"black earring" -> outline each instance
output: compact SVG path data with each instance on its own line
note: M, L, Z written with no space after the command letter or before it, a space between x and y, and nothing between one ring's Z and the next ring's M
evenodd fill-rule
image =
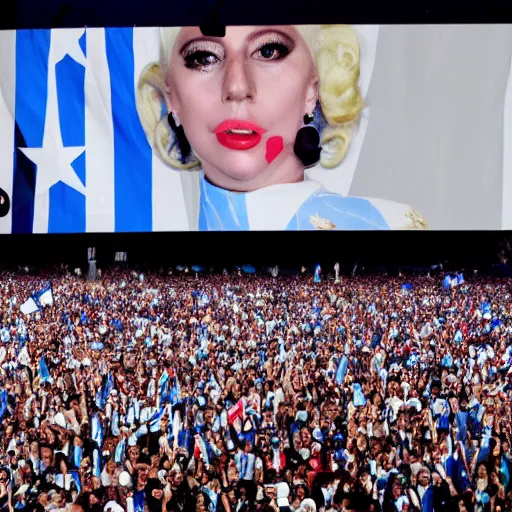
M309 167L316 164L320 159L321 148L320 145L320 136L318 131L312 126L305 126L298 131L294 146L294 151L297 157L301 160L305 167Z
M10 207L10 200L9 196L6 191L4 191L1 187L0 189L0 218L5 216L9 213Z
M314 119L314 115L312 114L305 114L303 120L305 125L308 125L312 123Z
M176 141L171 148L172 149L177 142L180 152L180 159L182 164L184 165L188 156L190 155L191 151L191 147L186 137L182 126L177 126L171 111L168 115L168 122L170 127L174 132L176 137Z

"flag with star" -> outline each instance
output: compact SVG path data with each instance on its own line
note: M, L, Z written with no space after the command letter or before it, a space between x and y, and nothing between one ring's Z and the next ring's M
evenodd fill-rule
M189 229L184 197L179 173L174 172L154 155L146 139L136 108L136 86L141 73L148 63L159 61L159 28L81 28L0 31L0 60L3 64L0 80L0 186L11 200L9 215L0 218L0 233L67 233L100 232L179 231Z

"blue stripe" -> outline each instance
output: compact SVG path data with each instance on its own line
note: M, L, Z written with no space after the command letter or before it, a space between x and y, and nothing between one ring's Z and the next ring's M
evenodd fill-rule
M87 48L86 44L87 38L86 40L87 34L87 30L85 30L83 34L80 38L79 40L79 44L82 50L85 57L87 57Z
M74 146L85 146L85 67L76 62L67 54L56 66L56 80L60 123L62 136L62 142L65 147ZM85 184L84 180L81 181Z
M208 182L203 176L200 181L200 202L199 225L199 231L249 231L249 223L245 193L232 193L214 186Z
M297 225L299 230L309 230L316 229L312 222L313 216L319 216L331 222L336 230L386 230L390 229L381 212L366 199L354 197L348 197L328 192L324 189L320 189L313 194L301 205L296 214L298 217L298 224L296 219L292 218L287 226L287 230L290 230Z
M16 34L16 73L15 114L16 125L15 130L15 149L12 207L12 233L31 233L33 228L35 185L36 181L36 166L17 148L22 147L42 147L46 112L47 92L48 60L51 34L50 30L19 30Z
M74 60L67 54L56 66L56 81L59 112L59 118L62 136L62 142L65 147L74 146L85 146L85 67ZM85 232L86 224L86 200L84 195L63 183L59 182L50 188L50 199L48 233L74 233ZM71 164L85 187L85 153L84 153Z
M136 109L133 45L133 28L105 28L106 38L106 52L111 82L111 100L114 131L115 198L115 231L127 232L134 231L152 231L152 152L141 126Z

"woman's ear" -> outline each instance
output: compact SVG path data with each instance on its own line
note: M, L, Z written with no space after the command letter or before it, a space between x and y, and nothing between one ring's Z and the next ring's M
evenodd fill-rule
M309 83L307 89L306 94L305 109L305 113L309 114L313 113L316 107L319 97L319 80L316 69L314 69Z
M164 98L168 113L169 112L173 112L173 104L174 104L172 96L172 91L170 87L167 83L165 83L163 93Z

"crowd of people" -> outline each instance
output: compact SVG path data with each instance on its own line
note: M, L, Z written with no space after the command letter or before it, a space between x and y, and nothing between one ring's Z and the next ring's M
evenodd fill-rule
M51 276L53 303L27 316L21 313L20 304L48 282L46 278L5 272L0 278L0 512L250 512L254 511L281 512L504 512L512 510L512 408L512 301L510 281L475 277L454 288L444 289L442 276L411 277L406 288L403 279L382 276L313 280L313 276L170 275L166 272L142 275L119 269L107 271L95 281L64 272Z

